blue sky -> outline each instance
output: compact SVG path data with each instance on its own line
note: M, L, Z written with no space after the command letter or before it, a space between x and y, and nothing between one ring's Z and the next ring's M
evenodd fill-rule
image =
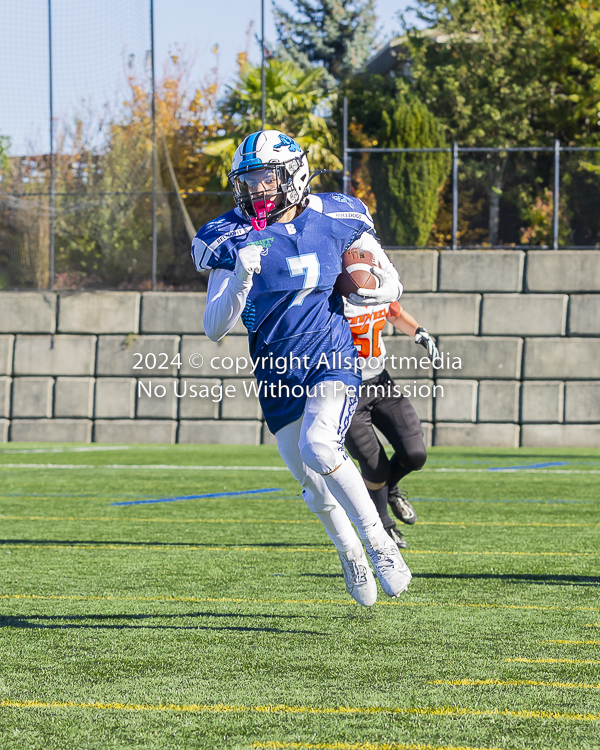
M52 0L53 22L54 111L57 120L68 120L74 111L82 111L83 103L97 116L101 116L104 102L118 102L129 67L142 67L149 45L149 0ZM48 45L47 0L0 0L0 134L10 136L12 154L48 153ZM254 23L250 44L251 58L259 60L259 48L253 36L260 34L260 0L227 0L220 2L205 0L155 0L155 35L157 76L170 55L179 48L194 60L193 79L202 79L215 64L214 46L218 44L219 79L225 85L235 73L236 54L248 45L248 28ZM408 0L376 0L380 43L390 39L399 29L396 13L410 4ZM265 0L267 41L274 42L276 37L270 0ZM289 5L289 0L280 0L281 6Z

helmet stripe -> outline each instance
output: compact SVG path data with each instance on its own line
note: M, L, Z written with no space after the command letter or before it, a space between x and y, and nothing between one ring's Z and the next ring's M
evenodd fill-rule
M246 157L254 153L255 153L256 143L262 131L251 135L247 138L244 146L243 153L244 161Z

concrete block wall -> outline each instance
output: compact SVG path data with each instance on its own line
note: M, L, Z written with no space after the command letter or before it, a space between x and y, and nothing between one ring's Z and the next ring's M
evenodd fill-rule
M436 337L441 351L461 360L461 369L404 369L402 374L415 377L426 376L444 388L444 397L433 397L433 441L435 445L514 446L600 446L600 250L578 251L519 250L492 251L388 252L399 272L406 288L401 304ZM406 357L412 345L396 331L387 349Z
M387 325L387 340L391 375L417 395L411 399L423 423L428 444L490 446L600 446L600 251L389 251L406 287L402 305L437 338L445 367L436 369L422 359L425 351ZM275 442L262 419L249 366L232 370L224 358L250 358L242 322L220 344L213 343L203 335L202 318L206 296L198 293L144 292L53 293L47 292L0 292L0 440L29 441L261 444ZM214 356L222 366L210 366Z

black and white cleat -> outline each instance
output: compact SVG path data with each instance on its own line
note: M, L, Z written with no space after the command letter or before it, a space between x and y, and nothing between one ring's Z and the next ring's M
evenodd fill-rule
M395 542L399 549L404 549L408 548L408 544L406 540L396 527L391 527L393 528L385 529L393 541Z
M417 516L415 511L408 499L408 493L404 490L400 490L397 485L390 489L388 495L388 503L394 515L405 524L413 525L417 520Z

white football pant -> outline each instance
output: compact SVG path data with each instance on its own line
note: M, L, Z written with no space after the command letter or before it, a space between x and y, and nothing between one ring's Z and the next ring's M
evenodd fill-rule
M332 541L338 550L344 552L354 549L359 541L350 521L354 523L362 540L366 542L388 539L374 504L369 495L359 471L344 450L344 437L359 400L352 390L340 381L324 381L311 391L302 417L278 431L276 436L279 453L293 476L302 486L302 496L309 509L319 517Z

